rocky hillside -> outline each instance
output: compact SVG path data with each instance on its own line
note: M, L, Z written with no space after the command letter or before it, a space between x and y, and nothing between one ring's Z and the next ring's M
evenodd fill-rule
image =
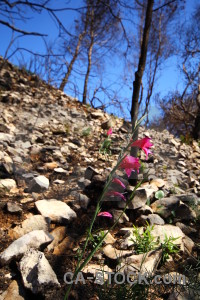
M1 58L0 63L0 237L0 300L17 299L63 299L67 288L64 278L65 272L73 272L76 265L79 247L81 248L98 199L110 171L115 165L121 149L126 146L131 127L128 122L82 104L51 86L47 85L36 76L19 69ZM158 132L153 130L146 130L140 127L140 138L147 136L152 138L152 154L146 162L144 152L140 153L141 164L139 180L143 180L128 208L119 221L119 225L108 235L102 247L95 255L83 272L91 277L86 283L77 285L73 288L70 299L123 299L113 295L108 298L99 295L99 285L94 283L95 270L100 270L103 265L105 270L127 274L131 271L147 271L153 274L177 273L189 275L185 270L191 265L196 266L198 262L200 238L200 219L199 215L200 193L200 147L196 141L190 146L182 143L167 131ZM106 198L103 205L112 215L113 219L99 217L94 225L96 231L109 228L122 212L125 202L118 197L112 199ZM152 290L146 298L125 298L130 299L200 299L200 293L196 296L193 290L182 290L182 295L178 295L173 285L165 289L157 288L154 284L153 289L160 295L152 296ZM149 249L145 254L138 254L133 225L138 226L141 234L147 229L147 222L153 226L150 231L151 235L157 243L157 247ZM112 141L110 149L111 155L100 153L99 149L106 137L106 132L111 127L113 128ZM173 245L177 245L175 253L170 253L163 264L163 245L166 238L173 238ZM129 185L127 176L122 170L118 170L117 175L126 186L125 196L129 195L134 187ZM98 236L98 232L91 240L89 246L91 250Z

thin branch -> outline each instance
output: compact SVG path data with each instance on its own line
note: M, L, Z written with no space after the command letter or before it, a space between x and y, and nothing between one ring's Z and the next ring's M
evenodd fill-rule
M14 31L21 33L25 35L29 35L42 36L47 36L47 34L42 34L35 32L31 32L25 31L14 26L9 23L2 20L0 20L0 24L4 25L8 27Z

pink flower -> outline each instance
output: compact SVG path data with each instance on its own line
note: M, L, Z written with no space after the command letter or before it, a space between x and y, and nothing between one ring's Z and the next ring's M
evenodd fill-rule
M110 196L115 196L119 197L125 201L126 201L126 199L122 193L116 191L112 191L110 192L109 192L105 195Z
M97 216L102 216L112 218L112 215L108 212L100 212L100 214L99 212Z
M132 156L126 156L123 160L119 166L119 168L124 169L125 169L125 171L128 177L130 177L132 171L137 171L139 174L139 166L140 168L139 158L136 158Z
M125 190L126 187L122 182L120 179L116 178L115 178L111 181L118 184L124 188Z
M134 141L131 145L131 147L135 147L133 146L141 148L145 153L146 155L146 161L148 157L149 152L150 153L153 153L148 149L154 145L151 142L150 144L150 140L151 138L146 137L144 138L143 139Z
M113 131L112 133L112 128L110 128L107 132L107 136L112 135Z

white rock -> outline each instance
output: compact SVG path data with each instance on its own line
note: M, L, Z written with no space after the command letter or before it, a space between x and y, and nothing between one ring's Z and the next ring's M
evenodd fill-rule
M36 177L31 180L28 188L28 192L40 192L44 190L47 190L49 187L49 179L42 175Z
M10 230L9 233L16 238L18 238L29 232L33 231L34 230L44 230L46 233L49 229L49 227L50 219L43 217L45 216L38 215L34 215L23 221L21 225L20 226L16 226L15 228Z
M52 242L53 238L50 234L45 232L42 230L35 230L33 231L28 233L16 240L6 249L0 254L0 263L3 265L10 262L13 259L19 258L30 248L34 248L36 249L42 247L40 246L45 246Z
M19 269L21 273L23 281L25 287L31 290L34 294L45 291L47 288L54 287L59 287L60 285L58 281L57 277L43 253L34 249L29 249L21 260L19 264Z
M0 182L0 188L4 188L9 190L9 192L12 188L16 188L17 186L15 180L11 179L1 179Z
M36 207L41 214L45 217L49 217L52 221L60 223L64 223L68 222L77 217L76 213L65 203L61 201L53 199L47 200L43 199L45 200L40 200L36 202L35 203Z

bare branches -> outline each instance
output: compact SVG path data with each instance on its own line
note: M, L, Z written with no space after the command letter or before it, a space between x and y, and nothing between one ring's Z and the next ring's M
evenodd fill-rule
M43 36L47 36L47 34L43 34L36 32L31 32L25 31L14 26L9 23L2 20L0 20L0 24L4 25L8 27L14 31L21 33L24 35L28 35Z
M169 1L158 7L154 9L153 8L153 12L155 12L163 8L164 7L165 7L173 3L179 1L177 0L172 0L170 1Z

